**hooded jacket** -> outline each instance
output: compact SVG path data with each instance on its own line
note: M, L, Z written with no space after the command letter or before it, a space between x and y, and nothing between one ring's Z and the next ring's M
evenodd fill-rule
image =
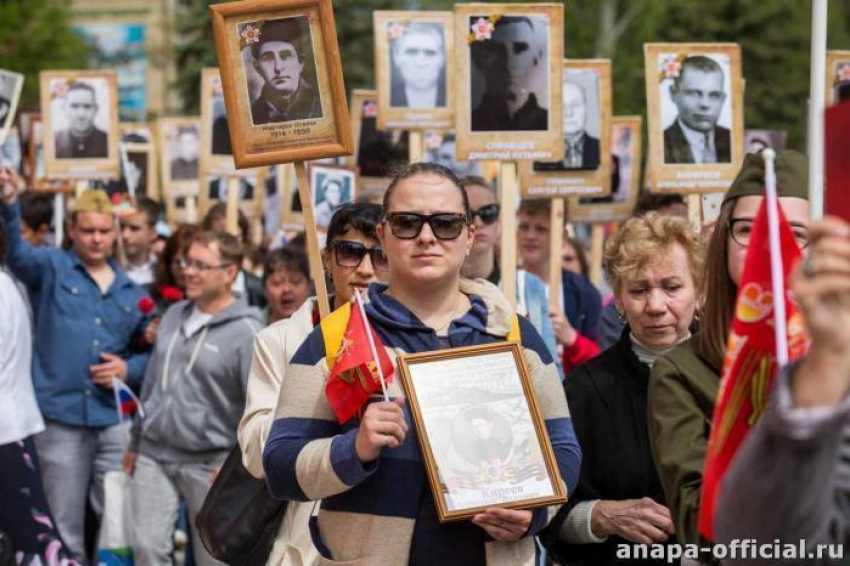
M378 459L363 465L357 457L354 444L360 422L356 417L340 426L325 397L325 385L329 372L321 327L314 330L293 357L281 389L275 420L263 455L268 487L276 498L301 501L323 499L313 530L313 542L326 560L374 566L429 563L451 564L530 565L535 561L534 535L548 523L558 507L535 508L528 532L518 541L499 543L469 521L439 524L408 405L403 409L410 428L401 447L383 451ZM525 361L562 477L570 494L577 484L581 457L557 369L548 348L528 320L518 318ZM470 298L471 310L451 323L447 334L450 348L484 344L506 340L515 314L497 287L483 280L461 280L461 290ZM368 319L392 360L399 354L440 350L437 334L400 303L384 293L386 285L371 284L366 309ZM402 393L398 369L388 388L391 398Z
M208 323L187 337L182 326L192 313L193 303L182 301L170 307L163 317L158 330L156 344L148 366L141 398L146 415L141 434L140 452L157 459L168 460L207 460L211 457L224 456L236 444L236 432L245 404L245 391L251 364L254 335L262 328L261 312L238 299L230 306L215 314Z

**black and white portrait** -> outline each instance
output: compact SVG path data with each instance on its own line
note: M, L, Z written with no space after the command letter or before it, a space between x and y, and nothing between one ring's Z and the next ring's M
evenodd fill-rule
M450 169L460 178L470 175L480 175L481 169L480 164L475 161L460 161L456 159L456 141L454 132L450 132L443 134L430 133L426 134L426 143L427 161L445 166Z
M322 106L316 78L315 58L311 38L309 19L305 16L296 16L237 25L241 39L250 49L252 71L244 69L251 102L250 110L253 125L288 122L322 117Z
M96 78L79 78L75 79L55 78L48 81L51 92L51 127L53 134L55 159L105 159L109 157L110 106L116 103L110 100L111 93L109 83L106 79Z
M411 22L405 23L394 21L388 23L390 66L390 106L404 108L442 108L446 106L446 86L447 82L446 63L446 30L441 22Z
M356 175L354 171L341 168L335 168L319 166L312 166L310 172L313 201L313 210L317 230L326 231L334 213L340 206L354 201Z
M548 19L540 15L503 16L494 22L483 16L471 16L468 21L474 37L470 44L471 66L471 85L470 92L471 128L472 132L497 131L544 131L548 129L548 115L550 104L548 98L548 78L549 74L548 53Z
M9 129L8 133L4 140L0 144L0 165L11 167L18 172L22 172L21 166L22 162L21 142L18 129L13 127Z
M146 151L127 151L127 157L125 161L122 161L122 180L128 192L136 197L145 196L156 198L149 189L149 180L148 173L150 154Z
M221 80L219 76L213 76L208 86L211 90L211 118L212 122L211 133L212 138L211 145L211 151L213 155L220 155L227 156L232 155L232 150Z
M223 176L211 176L207 176L208 184L208 199L211 201L223 201L227 199L228 185L228 178ZM253 200L255 187L255 178L239 177L239 201L248 201Z
M658 64L662 74L662 82L659 93L665 164L731 164L731 110L732 104L729 57L724 54L693 55L681 56L675 53L663 53L658 56Z
M189 181L199 179L200 132L197 126L184 125L175 128L171 137L167 141L167 154L170 158L170 181Z
M632 157L634 138L633 126L629 124L618 124L612 126L612 155L611 194L607 196L591 198L585 197L580 199L581 205L608 204L612 203L619 204L627 202L630 195L633 171L634 167L641 166L632 162Z
M362 101L361 107L357 161L361 177L387 177L394 166L408 163L409 157L408 132L399 130L381 131L377 129L377 102L372 99Z
M0 142L2 142L6 133L11 126L14 120L14 116L24 79L23 75L2 70L0 70Z
M563 88L562 92L563 110L562 116L565 156L561 162L535 162L534 171L596 170L600 164L600 132L602 122L600 76L599 71L591 69L571 69L563 71Z

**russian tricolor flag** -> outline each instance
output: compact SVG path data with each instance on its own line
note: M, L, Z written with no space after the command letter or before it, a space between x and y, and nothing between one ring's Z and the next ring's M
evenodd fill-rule
M145 414L141 402L133 392L122 380L115 378L113 381L113 390L115 398L119 419L121 421L128 417L132 417L137 413L140 419L145 419Z

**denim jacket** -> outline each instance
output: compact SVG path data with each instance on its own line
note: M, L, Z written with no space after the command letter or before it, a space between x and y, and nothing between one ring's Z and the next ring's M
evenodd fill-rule
M112 390L96 385L91 378L90 366L102 363L100 353L112 353L124 359L128 367L127 383L138 390L143 378L149 354L133 347L139 335L151 320L138 309L139 300L146 295L143 289L131 281L112 259L110 263L116 278L104 294L75 253L54 248L33 248L20 235L20 207L17 203L10 205L0 205L0 216L4 221L8 250L7 259L9 268L31 291L35 321L33 368L33 380L40 410L45 418L76 426L103 427L117 424L118 416Z

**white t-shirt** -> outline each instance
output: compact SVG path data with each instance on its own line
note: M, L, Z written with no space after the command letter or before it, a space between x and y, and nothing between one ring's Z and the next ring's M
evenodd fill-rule
M195 306L193 306L192 311L187 319L182 323L182 329L185 337L189 338L209 322L213 318L213 314L204 313Z
M24 299L23 291L6 271L0 270L0 310L3 314L0 318L0 445L17 442L44 430L44 423L38 407L34 390L31 371L33 345L30 318Z
M126 273L132 281L141 286L147 285L153 283L155 278L155 272L156 258L152 255L149 261L139 266L127 265Z

